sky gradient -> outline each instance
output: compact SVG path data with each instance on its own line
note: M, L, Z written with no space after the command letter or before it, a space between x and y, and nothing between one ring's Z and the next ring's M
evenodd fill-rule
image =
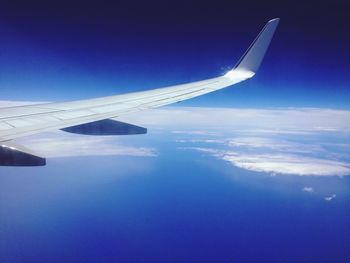
M147 89L202 79L222 74L234 65L266 22L271 18L280 17L281 22L261 69L254 79L217 93L182 103L187 106L282 107L324 107L348 109L350 99L348 65L350 58L348 48L350 41L347 31L347 12L349 5L344 1L307 1L302 4L293 1L236 3L232 1L212 2L155 1L124 3L95 2L35 1L31 2L5 1L0 12L1 18L0 31L2 38L0 45L0 98L8 100L27 100L48 101L80 99Z

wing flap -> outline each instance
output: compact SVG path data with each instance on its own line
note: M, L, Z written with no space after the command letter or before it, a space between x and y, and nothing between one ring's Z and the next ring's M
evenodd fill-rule
M7 142L2 142L0 146L0 166L42 166L46 165L46 159L37 155L30 150L22 146L20 146L10 141Z
M73 126L62 129L63 131L73 133L87 135L124 135L147 134L147 129L142 127L127 123L118 121L113 119L104 119L106 120L97 121L89 123Z

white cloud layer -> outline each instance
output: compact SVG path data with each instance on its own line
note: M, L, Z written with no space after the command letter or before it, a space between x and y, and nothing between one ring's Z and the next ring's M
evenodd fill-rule
M147 147L135 147L121 144L116 137L102 136L94 137L96 136L84 136L74 135L62 132L52 132L24 139L22 143L27 147L44 156L52 158L62 157L83 156L99 156L116 155L125 156L154 157L158 154L156 149Z
M212 148L194 147L183 147L178 149L194 150L210 154L218 158L229 162L233 165L240 168L253 171L269 173L273 175L283 175L316 176L341 176L350 175L350 164L343 162L310 157L306 157L302 156L285 154L281 153L277 154L265 154L245 153L237 151L235 152L232 151L218 150Z
M281 174L298 175L302 176L306 175L323 176L335 176L333 175L341 176L350 175L350 165L342 162L322 159L318 158L307 157L285 154L234 154L226 153L222 155L222 159L230 162L234 165L241 168L254 171Z
M339 176L350 175L350 157L346 149L350 148L349 141L339 139L350 133L350 111L327 109L304 108L266 109L195 108L179 107L170 107L122 116L120 120L148 127L150 132L159 133L163 131L171 132L177 141L182 144L182 148L189 149L187 143L191 143L191 149L202 151L226 161L237 167L249 170L274 174L289 174L300 175L329 176L335 175ZM26 146L48 157L55 157L89 155L117 155L140 156L156 156L157 152L154 148L129 146L129 143L121 143L117 137L97 137L72 135L60 132L35 136L24 142ZM316 137L323 134L337 136L341 134L336 143L327 141L327 137ZM28 102L0 102L0 106L13 106L17 104L28 104Z
M181 147L208 153L228 162L237 167L253 171L269 173L275 175L280 174L306 176L341 176L350 175L350 155L343 150L349 148L350 144L345 142L339 143L338 135L350 134L350 112L333 110L318 109L250 110L223 109L222 116L229 111L233 114L233 118L224 117L229 120L225 128L219 127L210 131L214 132L218 130L226 132L215 140L226 146L208 144L212 139L203 132L197 134L188 132L188 139L182 138L178 141L182 143L202 143L189 147ZM219 126L220 117L217 113L211 114L207 109L197 109L197 118L202 110L206 113L204 120L210 119ZM322 134L329 134L337 139L337 143L327 141L327 137L321 137ZM235 118L235 114L249 119L249 126L247 120L240 120ZM231 127L233 121L238 126L232 128L231 132L227 132L227 127ZM202 145L207 142L207 147Z
M329 109L307 108L258 109L211 108L183 107L170 107L152 110L123 117L123 119L152 127L160 127L182 132L190 129L190 131L199 131L219 133L226 131L238 130L262 134L264 133L283 134L308 134L314 132L333 132L335 131L350 132L350 111Z

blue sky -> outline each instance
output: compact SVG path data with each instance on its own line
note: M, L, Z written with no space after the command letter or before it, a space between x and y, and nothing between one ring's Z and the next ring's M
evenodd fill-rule
M229 1L216 4L213 15L211 2L187 4L181 1L163 3L139 1L137 7L133 4L84 2L80 3L34 1L31 5L12 1L2 7L0 32L2 37L0 45L1 56L0 65L0 98L10 100L66 100L108 95L146 89L207 78L221 74L234 65L268 19L280 17L281 23L260 71L253 80L214 94L183 103L187 106L284 107L314 107L349 108L350 93L349 88L348 62L350 58L347 49L350 41L346 33L347 4L343 1L321 2L306 2L302 6L293 2L275 3L271 2L242 4Z

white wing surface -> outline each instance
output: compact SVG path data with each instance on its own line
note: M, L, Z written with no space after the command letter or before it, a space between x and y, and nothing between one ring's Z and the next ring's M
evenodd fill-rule
M145 91L93 99L67 102L39 104L5 108L0 108L0 165L21 166L45 165L45 159L37 156L30 151L14 144L13 139L50 130L61 129L68 132L95 135L121 135L145 133L146 129L133 125L113 120L122 115L130 113L163 106L185 100L218 90L241 82L254 76L258 69L266 52L280 19L274 19L269 21L234 68L224 75L215 78L184 84Z

